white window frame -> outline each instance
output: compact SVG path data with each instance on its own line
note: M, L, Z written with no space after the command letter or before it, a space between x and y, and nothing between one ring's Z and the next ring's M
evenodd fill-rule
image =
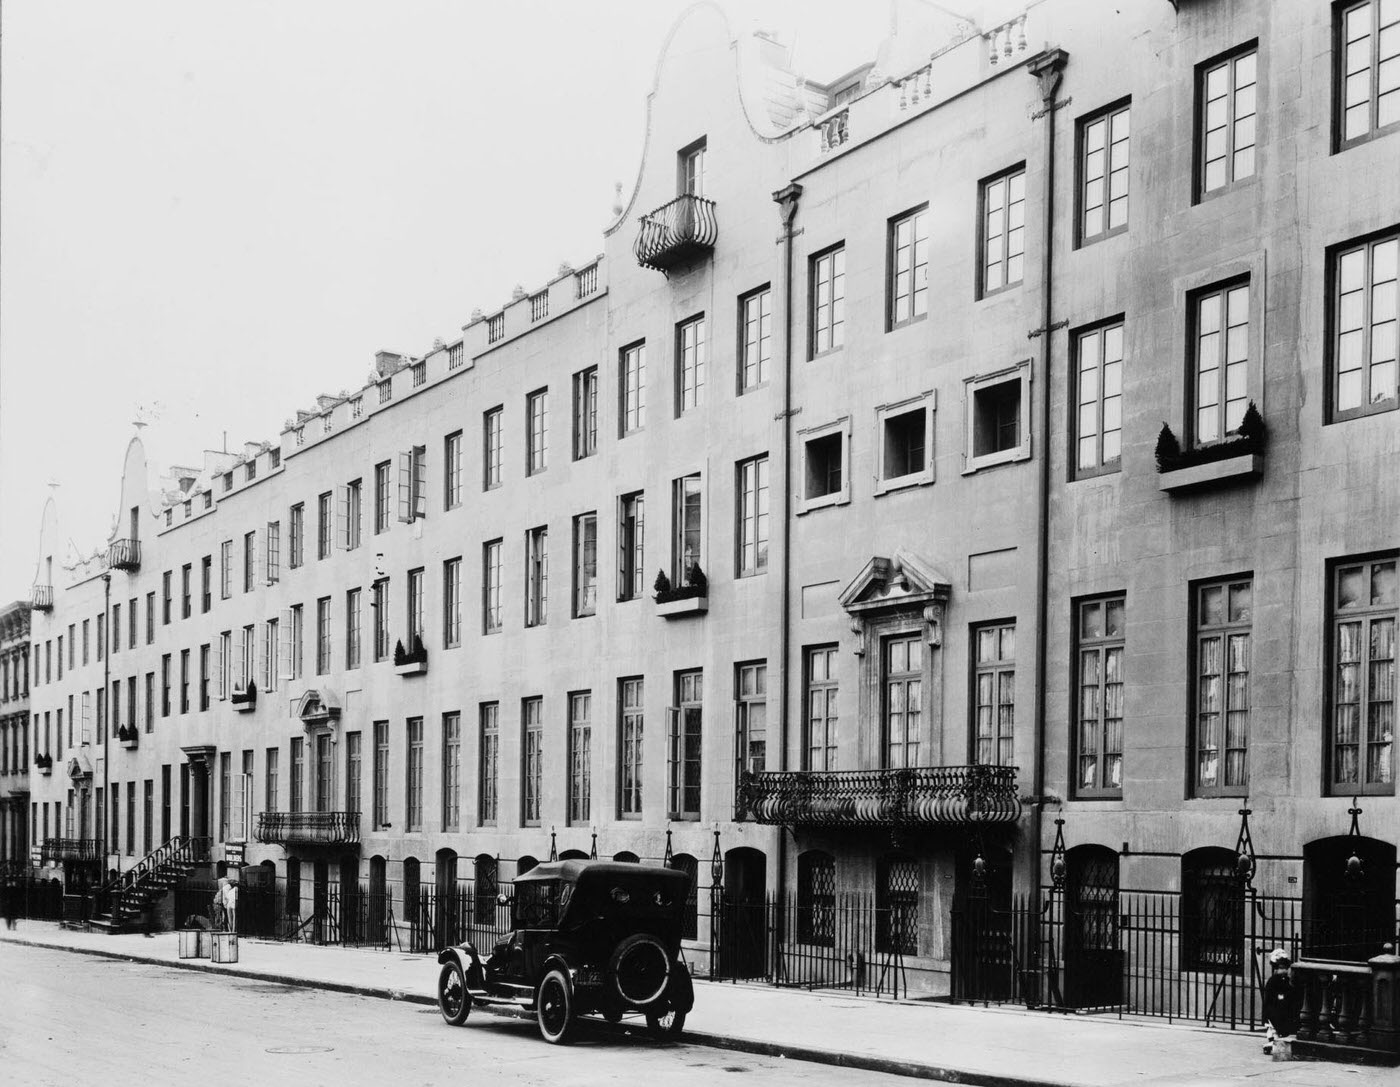
M930 484L935 481L934 460L934 425L936 417L936 390L929 390L903 400L876 406L875 483L874 493L878 496L906 487ZM910 414L919 409L924 413L925 437L925 464L922 470L896 477L885 477L886 453L886 424L888 420Z
M964 379L964 439L963 446L964 468L962 474L966 475L997 465L1028 460L1032 455L1031 413L1032 361L1027 359L997 371ZM975 456L975 399L977 393L1014 380L1020 382L1020 442L1013 448Z
M815 427L799 429L798 438L801 445L801 473L799 487L797 514L801 515L825 507L848 504L850 500L852 456L852 421L850 416L846 416ZM842 436L842 483L840 488L828 494L808 498L806 485L808 445L837 433Z

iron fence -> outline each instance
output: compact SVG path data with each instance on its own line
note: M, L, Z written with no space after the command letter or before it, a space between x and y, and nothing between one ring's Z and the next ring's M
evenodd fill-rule
M64 895L61 880L37 878L26 876L10 876L0 886L0 915L10 918L57 921L63 919Z

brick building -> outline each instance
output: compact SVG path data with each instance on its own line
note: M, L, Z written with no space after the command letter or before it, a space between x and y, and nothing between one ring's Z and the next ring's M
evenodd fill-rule
M698 873L694 954L715 973L836 984L1003 998L1029 983L1065 1002L1199 1015L1159 989L1133 997L1135 910L1157 917L1156 977L1243 993L1261 940L1353 958L1395 936L1394 645L1400 517L1395 341L1400 14L1386 4L1142 3L1117 9L1045 0L986 27L954 22L892 35L874 61L827 85L802 78L770 36L735 38L715 7L693 8L662 47L636 186L595 260L468 322L460 338L414 357L381 352L367 384L296 414L278 440L171 470L153 488L139 440L127 449L117 533L103 556L67 572L34 624L34 745L66 770L34 781L31 834L96 841L102 870L124 869L174 835L213 839L210 861L271 868L287 914L321 916L334 895L397 893L401 919L466 880L492 885L554 852L663 859ZM41 571L62 538L52 506L44 517Z

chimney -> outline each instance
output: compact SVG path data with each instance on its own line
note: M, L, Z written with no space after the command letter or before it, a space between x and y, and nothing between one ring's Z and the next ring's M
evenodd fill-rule
M403 359L402 354L382 350L375 353L375 370L378 376L382 378L391 374L401 367Z
M316 397L317 409L323 413L338 404L341 398L331 395L321 394Z

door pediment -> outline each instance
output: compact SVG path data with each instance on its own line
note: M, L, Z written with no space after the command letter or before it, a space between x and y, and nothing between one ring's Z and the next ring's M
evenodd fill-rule
M838 598L841 605L848 612L856 614L946 602L951 592L950 581L931 564L917 555L902 550L889 557L873 556L855 578L847 585Z

